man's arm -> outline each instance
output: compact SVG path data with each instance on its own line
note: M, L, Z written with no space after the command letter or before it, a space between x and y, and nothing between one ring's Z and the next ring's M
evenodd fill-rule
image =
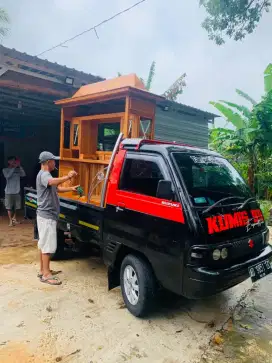
M23 168L20 166L20 177L22 178L26 176L26 174Z
M6 179L10 179L13 175L15 171L15 168L7 168L3 169L3 174Z
M77 191L78 186L66 187L67 188L58 186L57 188L58 192L63 193L73 191L75 191L73 192Z
M78 174L74 171L70 171L67 176L62 177L58 178L52 178L50 173L44 175L43 179L42 177L42 182L46 188L49 184L49 186L58 186L63 183L69 180L70 180Z
M57 178L51 178L49 179L47 184L50 186L58 186L63 183L69 180L71 180L71 176L70 178L68 175L63 177Z

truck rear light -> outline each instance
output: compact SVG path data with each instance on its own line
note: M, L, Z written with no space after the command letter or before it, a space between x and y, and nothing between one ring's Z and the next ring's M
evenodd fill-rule
M215 249L212 254L214 260L217 261L221 258L221 251L219 249Z

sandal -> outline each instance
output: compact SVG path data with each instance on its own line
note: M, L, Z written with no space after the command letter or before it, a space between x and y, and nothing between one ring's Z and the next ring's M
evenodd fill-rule
M15 219L12 220L14 226L17 225L21 224L21 222L20 222Z
M60 285L63 283L56 277L50 276L46 278L43 278L43 277L39 280L43 283L46 283L50 285ZM54 282L49 282L51 281L56 281Z
M60 270L56 271L52 270L50 270L51 275L54 276L59 274L63 272ZM43 275L38 273L37 277L41 279Z

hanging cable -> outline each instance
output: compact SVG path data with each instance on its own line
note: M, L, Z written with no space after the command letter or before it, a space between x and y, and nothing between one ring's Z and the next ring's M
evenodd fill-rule
M115 14L109 18L104 20L96 25L88 29L87 29L80 33L52 47L36 55L37 57L42 55L50 51L59 47L63 47L63 45L89 32L93 30L98 38L97 30L96 29L102 25L129 11L147 0L142 0L140 1L139 1L133 5Z

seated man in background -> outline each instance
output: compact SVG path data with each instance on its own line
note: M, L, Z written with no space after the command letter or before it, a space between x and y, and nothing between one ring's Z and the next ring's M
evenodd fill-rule
M21 167L19 159L13 156L8 158L8 167L3 169L3 174L6 180L5 195L5 206L7 210L9 219L9 226L11 227L19 223L16 218L16 211L21 209L21 196L20 192L21 190L20 179L26 175L24 169Z

